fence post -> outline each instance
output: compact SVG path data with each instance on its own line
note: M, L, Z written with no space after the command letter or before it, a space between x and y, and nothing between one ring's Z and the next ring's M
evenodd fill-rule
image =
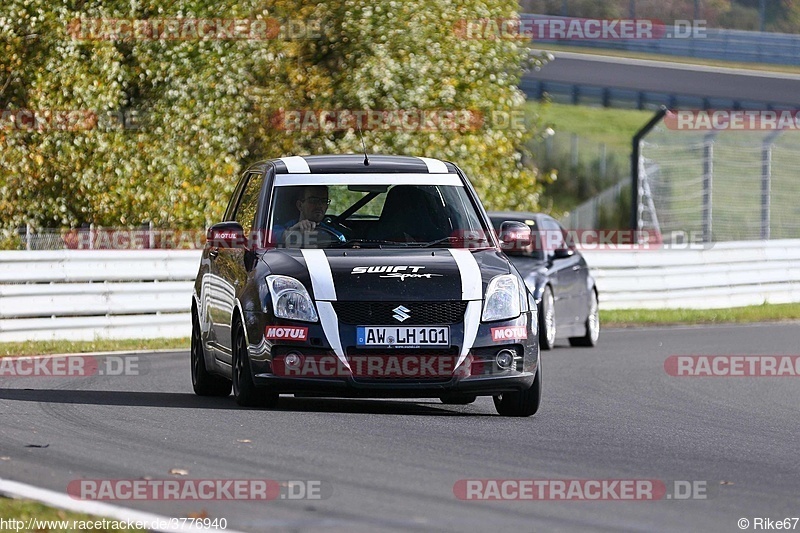
M601 143L600 146L601 153L600 164L600 175L604 180L607 176L607 147L605 143Z
M30 223L26 223L26 250L30 251L31 250L31 246L32 230Z
M578 135L572 132L570 141L570 145L571 159L570 157L571 166L573 169L577 168L579 159L578 155L579 147Z
M768 135L764 140L762 145L761 162L761 240L769 240L771 236L771 170L773 143L776 137L780 134L781 130L776 130Z
M702 200L702 226L703 242L707 243L712 241L712 226L713 176L713 146L715 133L706 136L704 140L703 151L703 172L702 185L703 189Z
M631 163L631 218L630 222L631 230L638 232L641 220L640 213L641 180L640 177L641 141L663 118L667 112L667 107L661 106L654 116L635 134L632 140Z

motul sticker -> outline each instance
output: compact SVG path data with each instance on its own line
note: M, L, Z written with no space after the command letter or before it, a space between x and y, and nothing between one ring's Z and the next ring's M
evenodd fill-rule
M523 326L511 326L507 327L501 327L491 328L492 340L497 341L527 339L527 329Z
M265 333L265 338L272 340L287 340L306 341L308 334L308 327L267 326Z

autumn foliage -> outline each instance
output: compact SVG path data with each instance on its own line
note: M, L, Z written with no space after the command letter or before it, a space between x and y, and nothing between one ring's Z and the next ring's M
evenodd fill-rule
M531 62L526 41L502 39L466 39L455 30L464 20L515 17L516 1L478 1L420 0L357 2L196 0L93 1L3 0L0 13L0 229L30 224L36 227L73 227L88 223L104 226L132 226L151 221L160 227L201 228L220 217L236 179L246 165L258 159L288 155L361 151L355 128L289 128L276 126L275 119L295 110L411 110L466 111L483 118L477 126L454 128L375 128L364 132L369 152L419 155L453 160L465 169L490 208L536 209L540 190L535 169L521 148L535 123L517 127L505 119L519 115L524 98L517 86L524 65Z

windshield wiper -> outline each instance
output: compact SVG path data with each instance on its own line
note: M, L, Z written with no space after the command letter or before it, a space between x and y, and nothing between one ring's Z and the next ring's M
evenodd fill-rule
M361 247L373 247L378 248L384 245L389 245L408 246L409 243L376 239L350 239L344 242L337 242L327 247L330 248L341 248L348 247L352 248Z
M447 237L424 243L417 243L422 247L432 247L446 242L449 243L468 241L472 245L479 243L488 243L489 241L484 238L472 241L468 238L462 237L449 236Z

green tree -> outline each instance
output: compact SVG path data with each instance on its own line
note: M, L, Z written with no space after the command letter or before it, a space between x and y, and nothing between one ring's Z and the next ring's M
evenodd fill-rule
M422 155L452 159L465 168L491 207L537 207L539 189L536 172L522 148L527 131L501 126L491 119L520 113L523 97L516 85L529 52L523 41L510 39L466 39L456 31L460 20L514 17L516 3L509 1L381 1L368 6L352 1L336 4L295 0L218 2L208 0L70 1L54 6L44 0L6 0L0 8L0 105L7 112L86 112L88 117L75 128L14 128L5 119L0 127L0 227L30 223L35 226L134 225L146 221L173 227L200 227L219 218L242 166L261 158L292 154L359 151L360 145L355 131L284 131L273 120L281 110L328 109L426 109L479 111L488 120L475 131L367 132L370 151ZM92 21L116 19L216 18L270 21L271 25L292 21L308 25L307 35L272 35L263 39L150 39L123 34L86 39ZM139 129L122 128L120 118L138 117Z

